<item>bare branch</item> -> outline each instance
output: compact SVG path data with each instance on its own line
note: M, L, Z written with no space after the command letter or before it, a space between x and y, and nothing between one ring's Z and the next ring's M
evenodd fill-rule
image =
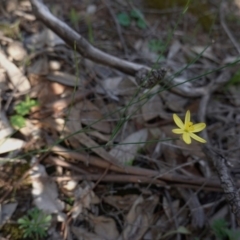
M111 55L100 50L96 48L92 45L83 37L78 33L72 29L65 23L59 19L55 17L43 3L42 0L31 0L32 7L35 14L37 18L41 21L49 28L65 41L70 47L74 49L84 57L93 61L116 69L124 73L134 76L141 70L139 69L144 69L149 72L153 71L150 67L135 63L124 60ZM205 94L206 90L209 87L207 86L197 88L190 85L175 83L174 79L170 79L167 77L162 79L159 83L165 88L179 95L186 97L199 97Z
M65 23L60 20L53 15L52 14L47 7L43 4L41 0L31 0L33 10L37 18L40 20L48 27L64 40L71 48L75 48L82 56L91 60L97 63L102 63L100 64L106 65L119 70L127 74L134 75L141 68L146 67L142 65L133 63L113 56L106 53L98 49L93 46L84 38L78 33L71 28ZM149 71L151 69L147 67Z

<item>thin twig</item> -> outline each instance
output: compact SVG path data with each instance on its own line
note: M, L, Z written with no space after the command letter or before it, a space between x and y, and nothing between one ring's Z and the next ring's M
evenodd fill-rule
M229 29L225 21L224 14L224 9L226 5L226 2L225 4L223 0L221 3L220 10L220 21L223 28L231 41L236 49L237 49L237 50L240 55L240 46Z
M133 183L144 184L149 183L156 184L160 186L166 186L166 184L164 181L156 180L152 181L152 179L148 177L132 175L116 174L111 174L104 176L101 180L101 182L109 182L114 183L112 182L121 183ZM70 176L54 177L53 180L60 182L64 181L75 180L81 181L85 180L90 181L96 181L100 179L101 175L102 174L87 174L85 175L76 175Z
M122 34L122 30L120 25L113 10L111 6L111 3L108 3L107 0L103 0L104 3L108 9L113 19L117 29L117 32L119 36L119 38L121 42L122 48L123 46L123 48L125 54L127 58L129 54L129 53L128 49Z
M92 45L83 37L78 33L72 29L65 23L59 19L55 17L43 3L42 0L31 0L33 11L38 19L65 41L70 47L74 49L84 57L93 61L116 69L124 73L134 76L143 68L151 72L151 68L147 66L135 63L118 58L100 50ZM207 86L197 88L192 86L187 87L183 84L180 84L174 81L174 79L169 82L169 80L164 78L159 83L166 87L171 91L177 94L187 97L193 97L195 98L203 95Z
M189 184L189 189L193 186L199 186L203 185L207 187L214 188L219 188L220 184L219 182L213 179L209 179L198 177L188 177L184 176L174 173L173 174L169 173L162 173L160 176L158 171L131 166L125 166L124 168L118 167L120 166L111 165L107 162L100 158L93 156L86 156L77 152L74 152L68 149L56 145L51 148L51 151L57 154L66 158L71 158L82 162L88 164L104 169L108 168L113 171L120 173L130 174L135 175L149 177L158 177L156 178L163 181L167 181L170 184Z

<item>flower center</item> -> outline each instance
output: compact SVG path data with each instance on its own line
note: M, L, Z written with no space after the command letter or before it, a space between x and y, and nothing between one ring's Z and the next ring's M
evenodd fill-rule
M188 132L192 132L194 129L193 122L187 122L185 127L185 131Z

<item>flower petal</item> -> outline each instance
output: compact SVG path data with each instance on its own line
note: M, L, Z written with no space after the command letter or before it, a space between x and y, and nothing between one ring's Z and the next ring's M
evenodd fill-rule
M180 129L172 129L172 132L176 134L183 134L184 132L184 130Z
M192 132L194 133L202 131L206 126L206 124L204 123L197 123L199 124L195 124L192 126L194 130L190 132Z
M177 115L178 114L173 114L173 118L175 123L180 129L184 129L184 125L182 121Z
M191 142L190 134L188 133L183 133L183 137L182 135L184 141L186 144L190 144Z
M189 109L186 113L185 118L185 123L184 121L185 125L186 127L186 123L187 125L190 121L190 113Z
M191 137L197 141L198 141L202 143L205 143L208 142L204 139L200 137L193 133L189 133Z

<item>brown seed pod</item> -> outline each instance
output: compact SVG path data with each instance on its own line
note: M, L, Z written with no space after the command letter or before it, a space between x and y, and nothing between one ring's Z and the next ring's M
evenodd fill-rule
M165 76L167 72L167 69L165 68L157 69L153 69L149 71L147 69L143 68L142 68L136 73L135 78L136 76L136 80L139 86L143 88L151 88L153 87L161 81Z

